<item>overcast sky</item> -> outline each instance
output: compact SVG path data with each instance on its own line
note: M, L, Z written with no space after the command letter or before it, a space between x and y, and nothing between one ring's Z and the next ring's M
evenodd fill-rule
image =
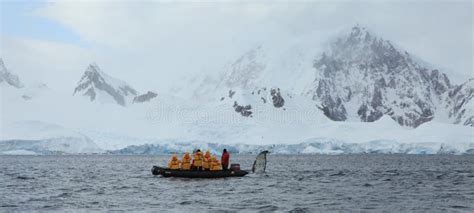
M358 23L397 44L418 57L439 67L447 69L451 78L459 81L473 76L473 3L469 1L332 1L273 1L213 2L186 1L178 3L170 1L133 1L129 0L115 1L3 1L1 3L1 33L0 54L8 68L18 73L25 83L43 81L51 87L71 92L87 66L91 62L97 62L103 70L113 76L123 79L139 90L144 91L148 89L163 91L175 84L181 77L204 72L214 72L231 59L260 44L276 45L301 37L311 40L311 35L319 35L318 39L338 30L350 27Z

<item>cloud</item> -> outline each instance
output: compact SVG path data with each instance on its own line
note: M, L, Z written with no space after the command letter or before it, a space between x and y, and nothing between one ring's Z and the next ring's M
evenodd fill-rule
M49 87L72 93L74 86L81 76L81 74L85 69L87 64L96 57L92 51L84 48L69 44L64 43L52 42L37 39L15 38L4 36L2 38L2 52L0 57L3 58L7 67L19 75L21 80L27 84L40 82L47 83Z
M137 1L55 1L40 9L35 14L59 23L76 32L89 46L84 48L49 44L54 50L47 51L48 46L27 42L31 46L26 46L17 40L8 45L12 50L16 44L24 47L16 52L40 49L44 52L35 56L54 63L53 58L59 58L56 63L65 63L57 66L82 71L89 61L97 61L102 68L111 75L124 79L141 90L149 89L166 90L187 76L202 72L216 72L227 62L253 47L262 44L269 46L277 46L292 40L305 39L324 40L330 34L341 29L348 28L357 23L364 25L386 38L391 40L427 61L453 70L452 75L464 76L472 75L473 48L472 35L472 2L446 2L442 1L424 2L407 1L401 2L388 1L383 2L369 1L347 2L349 1L321 2L317 1L301 2L271 1L213 2ZM69 74L77 78L70 70L61 75L59 70L52 73L65 77ZM26 58L29 53L21 53L27 61L35 59Z

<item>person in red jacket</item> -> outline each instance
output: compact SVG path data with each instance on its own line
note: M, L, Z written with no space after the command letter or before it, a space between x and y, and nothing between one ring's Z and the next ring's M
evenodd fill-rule
M226 149L224 149L223 152L221 159L222 168L223 170L227 170L229 165L229 160L230 156Z

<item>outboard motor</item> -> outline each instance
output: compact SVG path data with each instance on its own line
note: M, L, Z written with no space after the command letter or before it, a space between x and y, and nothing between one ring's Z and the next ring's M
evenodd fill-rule
M230 169L232 171L237 172L235 171L240 171L241 169L240 168L240 164L231 164Z

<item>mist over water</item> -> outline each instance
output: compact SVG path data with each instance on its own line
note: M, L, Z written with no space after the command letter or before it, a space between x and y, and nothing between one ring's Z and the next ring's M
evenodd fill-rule
M150 170L153 165L164 165L170 156L166 155L154 156L10 156L0 156L0 211L75 210L104 210L203 211L223 210L238 211L283 211L306 212L333 210L350 211L364 210L413 211L474 211L474 155L369 155L360 154L356 155L269 155L266 175L250 175L240 178L212 179L194 179L164 178L152 175ZM231 155L231 162L240 163L242 168L249 170L256 156L250 155Z

